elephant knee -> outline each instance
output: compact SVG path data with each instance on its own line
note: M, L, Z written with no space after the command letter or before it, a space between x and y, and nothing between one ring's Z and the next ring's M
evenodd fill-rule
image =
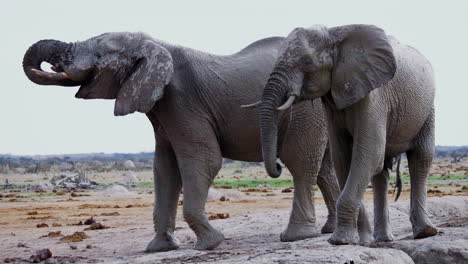
M197 224L195 223L200 222L203 217L203 212L199 210L195 210L191 208L186 208L184 207L183 211L183 215L186 222L190 225Z

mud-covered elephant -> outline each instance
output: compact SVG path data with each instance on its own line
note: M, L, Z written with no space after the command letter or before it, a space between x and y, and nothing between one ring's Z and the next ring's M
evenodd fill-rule
M259 40L237 53L227 56L218 56L156 40L143 33L106 33L81 42L69 43L53 40L42 40L31 46L24 56L23 66L28 79L40 85L81 86L76 94L76 98L93 99L115 99L114 115L120 116L135 112L145 113L153 126L156 140L155 163L154 171L155 191L154 225L156 234L147 247L146 251L164 251L178 248L179 244L174 235L176 210L180 192L183 187L183 216L197 236L196 249L213 249L224 240L223 235L211 226L205 214L205 204L209 188L221 167L223 157L237 160L258 162L263 160L260 139L256 110L242 109L238 106L259 99L277 58L279 47L284 43L284 38L276 37ZM280 237L284 242L317 236L313 199L314 186L317 182L324 196L329 212L328 220L321 232L333 232L336 220L334 205L339 193L339 186L328 158L325 113L320 101L312 103L304 102L279 118L280 130L277 143L279 147L278 155L293 175L295 192L289 224ZM42 71L39 65L44 61L49 62L54 72Z
M326 109L332 158L342 191L337 202L337 227L329 240L332 244L368 243L372 240L371 229L362 202L367 183L371 180L374 192L374 238L378 241L389 241L393 239L389 221L387 202L387 186L392 159L405 152L408 158L411 186L410 220L412 224L414 238L421 238L434 235L438 232L426 214L426 190L425 183L432 161L434 149L434 100L435 88L433 70L428 60L414 48L401 44L378 27L369 25L349 25L330 28L319 26L294 29L282 45L279 57L263 92L261 101L259 122L261 129L263 148L269 150L264 155L266 168L269 174L276 177L280 173L274 166L275 160L277 121L278 112L286 109L296 102L321 98ZM303 132L306 136L308 132L305 126Z

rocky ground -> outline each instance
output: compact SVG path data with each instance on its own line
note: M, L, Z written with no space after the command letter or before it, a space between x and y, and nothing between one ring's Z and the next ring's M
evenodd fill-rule
M36 250L50 249L52 256L42 263L343 263L352 260L356 263L468 263L468 184L466 166L448 166L446 162L435 162L434 170L453 178L428 181L428 215L441 231L437 236L418 240L412 239L408 214L409 206L409 184L405 181L399 202L390 202L390 212L395 242L374 244L369 247L355 246L332 246L327 241L329 235L294 242L284 243L279 241L279 235L287 223L291 206L293 191L286 187L273 187L262 184L254 188L245 186L228 189L215 189L210 192L206 210L212 224L224 233L227 239L213 251L194 251L195 236L181 217L181 206L179 206L175 233L181 244L180 250L150 254L142 252L153 235L152 220L153 192L146 184L151 181L151 171L136 172L139 181L131 188L110 184L124 180L127 172L112 172L104 174L89 174L90 179L99 183L98 189L80 191L49 190L45 191L16 187L0 191L0 262L18 263L27 262ZM235 165L229 168L224 168L219 175L222 180L267 179L262 167L241 167ZM8 178L14 186L24 186L50 180L53 175L24 175L0 175L0 182ZM318 227L324 224L327 212L321 194L316 194ZM368 210L372 214L372 193L370 187L364 196ZM49 251L43 251L35 258L46 257ZM390 198L393 190L389 190Z
M105 196L105 192L50 193L42 194L42 200L31 202L0 202L0 255L2 260L15 260L19 263L29 258L38 249L49 249L53 256L44 263L244 263L344 263L352 259L356 263L468 263L468 196L447 196L431 197L428 204L430 217L440 229L440 234L431 238L416 240L411 239L411 227L408 219L409 201L403 200L392 203L390 207L393 230L396 240L391 243L374 244L370 247L352 246L332 246L327 241L328 235L296 242L285 243L279 242L279 234L287 222L292 194L284 193L279 190L268 189L266 191L243 193L243 200L213 201L207 203L207 213L215 219L219 213L229 218L212 220L212 224L224 233L227 240L216 249L211 251L196 251L192 249L195 242L195 236L178 214L176 235L181 243L181 248L175 251L149 254L142 252L154 233L151 222L152 206L152 195L147 192L136 193L132 196L118 198ZM319 194L317 200L318 226L324 223L327 211ZM88 230L91 226L82 224L91 217L105 227L97 226L97 230ZM231 194L222 189L217 191L229 198ZM368 212L372 212L371 203L367 200ZM26 195L22 192L18 193L13 192L7 194Z

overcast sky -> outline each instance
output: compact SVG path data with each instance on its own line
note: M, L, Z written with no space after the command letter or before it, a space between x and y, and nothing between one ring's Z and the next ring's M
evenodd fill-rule
M330 26L361 23L378 25L397 38L402 42L416 47L431 61L435 70L437 83L436 104L436 145L468 145L468 87L465 78L468 78L468 1L435 1L434 5L426 1L321 1L184 1L76 1L15 1L2 2L0 13L1 42L0 55L0 154L48 154L102 152L137 152L154 150L154 139L151 125L144 115L139 113L121 117L113 117L113 101L74 99L77 87L39 86L29 81L23 73L21 64L24 53L30 45L41 39L56 39L68 42L86 39L105 32L120 31L143 31L158 39L217 54L228 54L236 52L255 40L271 36L285 36L296 26L308 27L315 24Z

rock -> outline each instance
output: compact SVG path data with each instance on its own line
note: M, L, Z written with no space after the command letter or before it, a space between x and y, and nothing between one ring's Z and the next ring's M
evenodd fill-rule
M130 160L126 160L123 164L124 168L127 169L135 169L136 167L134 163L132 163L134 162Z
M86 220L85 219L84 225L91 225L96 222L93 218L92 216L91 218L90 218Z
M41 223L36 225L38 229L39 228L49 227L49 225L45 223Z
M216 201L220 199L222 195L220 191L216 190L217 189L210 188L207 196L207 201Z
M136 197L137 195L129 191L124 187L120 185L116 184L114 184L106 189L104 192L104 196L107 197Z
M29 261L33 263L38 263L44 260L48 259L52 257L52 252L48 249L44 249L36 251L36 253L30 257Z
M139 180L136 175L135 172L131 171L127 171L124 175L124 181L127 182L138 182Z
M436 263L441 264L464 263L468 263L468 235L457 238L444 232L444 235L425 239L405 241L403 240L392 243L394 247L399 249L405 252L413 259L415 263ZM463 234L463 229L458 232Z
M41 183L34 185L29 188L31 191L38 192L43 192L52 190L54 186L52 184L48 183Z
M244 198L244 194L241 192L237 190L233 189L227 189L222 191L223 196L227 199L226 200L234 201L243 200Z

